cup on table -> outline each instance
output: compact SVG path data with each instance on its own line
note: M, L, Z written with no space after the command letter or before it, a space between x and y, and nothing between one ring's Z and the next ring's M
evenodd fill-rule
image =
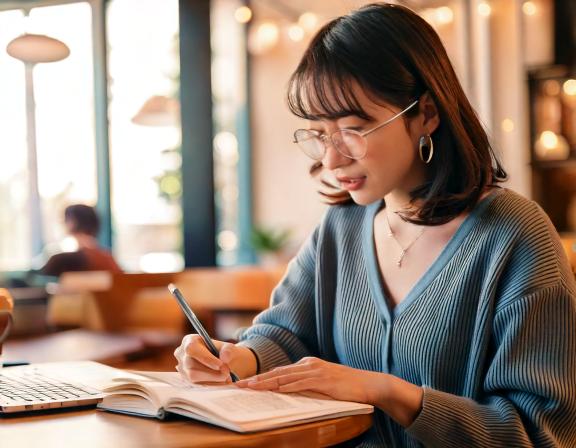
M8 336L12 326L13 310L14 303L12 298L10 294L6 289L0 287L0 369L3 365L2 358L2 345Z

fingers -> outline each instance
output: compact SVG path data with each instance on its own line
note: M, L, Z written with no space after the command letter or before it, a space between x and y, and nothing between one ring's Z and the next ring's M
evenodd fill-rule
M236 383L241 387L248 387L257 390L280 390L285 386L289 384L316 377L315 372L307 371L301 371L303 372L298 372L280 375L270 376L263 378L259 375L256 377Z
M291 365L278 367L269 371L235 383L240 387L246 387L258 390L274 390L282 392L290 392L308 390L313 389L317 391L322 378L325 378L325 370L326 362L314 357L305 357L296 363Z
M197 361L214 370L219 370L222 365L222 361L210 353L203 340L199 335L194 334L192 335L187 335L183 341L185 355Z
M294 364L289 365L285 366L277 367L267 372L254 376L253 377L242 381L253 380L258 380L256 381L264 380L275 377L287 375L293 373L310 371L315 370L318 366L312 360L316 360L316 358L303 358L303 359Z
M303 378L303 379L278 386L278 391L284 393L290 393L308 391L322 392L322 385L317 378Z
M230 368L216 357L212 355L199 335L194 334L185 336L180 346L175 350L174 355L178 362L176 368L185 381L194 383L203 382L229 382ZM214 342L219 345L219 340Z
M221 347L220 348L220 359L223 363L227 365L231 362L233 357L234 351L237 347L233 344L229 343L223 343Z

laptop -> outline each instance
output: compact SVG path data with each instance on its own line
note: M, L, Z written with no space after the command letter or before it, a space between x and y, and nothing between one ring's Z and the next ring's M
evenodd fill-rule
M14 367L0 368L0 416L5 416L25 412L93 406L94 407L105 397L100 391L115 378L123 376L122 371L91 361L80 361L77 362L43 363Z

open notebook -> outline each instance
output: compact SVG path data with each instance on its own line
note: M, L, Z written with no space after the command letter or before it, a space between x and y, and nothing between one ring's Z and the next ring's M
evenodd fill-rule
M372 406L358 403L333 400L322 396L308 396L297 394L283 394L272 392L240 389L233 385L204 386L200 385L191 386L181 380L178 373L166 372L131 372L124 378L116 378L111 386L104 389L105 396L98 408L105 410L163 419L167 413L177 414L240 432L249 432L283 427L308 422L356 414L366 414L374 412Z

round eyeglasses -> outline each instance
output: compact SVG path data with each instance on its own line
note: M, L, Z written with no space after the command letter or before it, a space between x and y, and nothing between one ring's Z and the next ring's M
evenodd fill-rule
M355 160L359 160L365 157L367 152L367 143L366 136L385 126L404 114L417 104L419 100L415 100L408 106L389 119L377 125L373 128L363 132L350 129L342 129L335 132L328 136L321 133L320 131L307 129L299 129L294 132L294 141L305 154L314 160L321 161L325 156L328 142L343 156Z

